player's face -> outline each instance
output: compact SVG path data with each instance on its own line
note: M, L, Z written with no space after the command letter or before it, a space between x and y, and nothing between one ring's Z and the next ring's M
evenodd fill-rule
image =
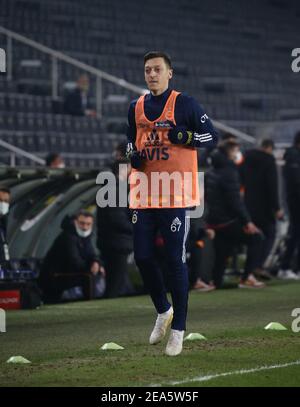
M149 89L154 95L158 95L164 92L168 87L169 81L172 77L172 70L168 67L163 58L159 57L160 58L155 58L151 59L146 62L144 70L145 76L145 80Z

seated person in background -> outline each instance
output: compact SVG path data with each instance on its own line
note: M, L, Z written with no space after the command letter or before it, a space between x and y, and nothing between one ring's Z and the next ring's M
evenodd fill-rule
M76 116L95 116L96 112L91 109L89 93L89 88L90 84L88 75L82 74L78 79L76 83L76 87L73 89L66 92L64 99L64 113Z
M59 153L49 153L46 158L46 166L52 168L65 168L65 164L63 159Z
M52 246L49 250L44 260L40 276L40 285L43 292L45 301L55 301L60 300L63 292L68 289L79 286L82 288L84 299L88 299L95 298L95 287L99 278L104 276L105 272L92 244L91 238L94 221L93 215L85 211L80 211L73 219L65 218L61 225L63 230L55 240Z
M6 264L10 260L8 246L6 238L7 218L7 217L9 210L10 195L10 191L8 188L4 187L0 187L0 268Z

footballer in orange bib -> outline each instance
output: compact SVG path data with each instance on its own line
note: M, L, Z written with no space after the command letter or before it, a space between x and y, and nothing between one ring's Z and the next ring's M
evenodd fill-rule
M187 314L189 281L186 260L186 242L189 231L189 218L186 212L188 208L199 205L200 201L199 197L197 151L198 147L214 148L217 144L218 136L209 118L194 98L169 88L169 82L173 75L170 57L166 53L154 51L144 55L144 68L145 80L150 92L131 103L129 108L127 137L128 137L127 155L130 159L133 170L130 175L130 205L134 230L134 248L135 260L147 289L157 312L157 318L148 342L153 345L163 340L170 326L171 329L165 352L170 356L181 354ZM164 244L168 262L168 282L172 302L168 300L165 284L162 274L155 261L154 243L159 230Z

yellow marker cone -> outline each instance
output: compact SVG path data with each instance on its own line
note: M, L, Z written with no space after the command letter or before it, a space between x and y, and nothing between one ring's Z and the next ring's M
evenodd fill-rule
M287 330L287 328L281 324L277 322L271 322L263 329L268 330Z
M13 356L9 358L6 363L14 363L27 364L31 363L30 361L25 358L21 356Z
M185 337L184 340L184 341L188 341L203 340L207 340L207 338L199 333L191 333Z
M101 348L101 350L122 350L125 349L121 346L115 343L111 342L109 343L105 343Z

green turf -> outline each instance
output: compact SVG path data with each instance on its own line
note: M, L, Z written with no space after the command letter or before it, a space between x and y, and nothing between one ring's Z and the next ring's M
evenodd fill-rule
M253 291L249 290L229 289L203 294L192 292L190 298L187 332L199 332L207 337L207 341L185 343L183 352L180 356L171 358L164 355L165 342L156 346L147 345L149 333L156 318L150 300L146 296L113 300L103 300L42 307L33 311L12 311L7 313L7 333L0 333L0 386L126 386L163 385L186 380L185 386L300 386L300 365L265 371L221 377L203 382L190 382L189 380L196 377L300 361L300 333L292 333L291 328L292 318L291 313L294 308L300 308L300 282L274 282L266 289ZM9 365L4 362L12 355L21 355L32 361L32 365ZM280 322L287 327L289 331L271 332L262 328L272 321ZM113 341L125 347L124 351L101 351L100 347L106 342Z

